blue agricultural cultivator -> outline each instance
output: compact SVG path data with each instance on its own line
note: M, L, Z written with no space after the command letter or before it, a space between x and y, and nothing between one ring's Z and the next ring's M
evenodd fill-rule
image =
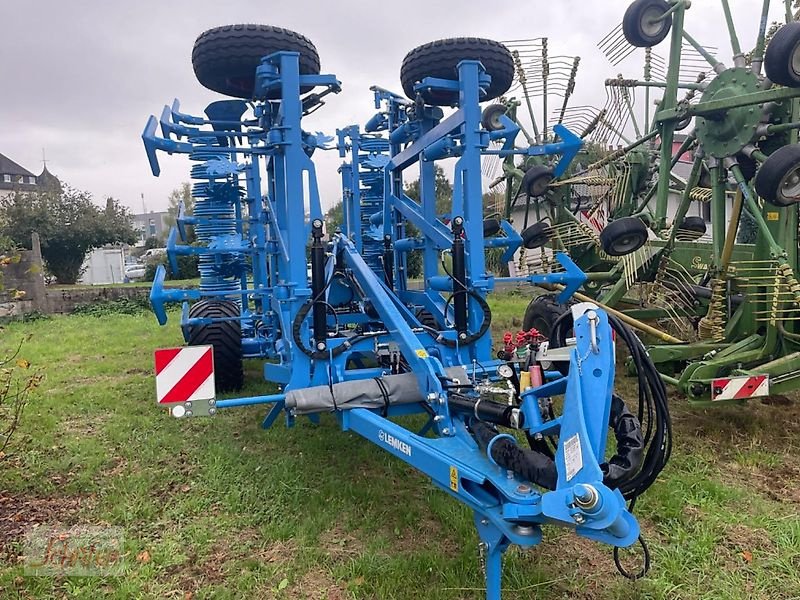
M426 474L436 485L472 509L484 560L487 599L500 598L502 553L513 543L526 548L541 542L544 523L571 528L581 536L618 548L641 542L645 559L642 571L628 572L616 561L621 573L641 577L650 561L632 505L665 466L672 445L665 389L637 338L620 321L591 304L574 304L557 323L561 348L531 331L493 349L488 295L501 279L486 271L486 249L501 248L508 261L523 241L507 222L483 216L481 155L534 157L551 175L564 173L582 141L561 125L553 143L517 146L520 129L496 104L480 106L503 95L511 84L515 66L510 52L499 42L474 38L443 39L414 49L404 59L400 74L404 95L373 87L376 114L362 126L343 127L334 138L303 130L303 118L323 106L341 87L335 75L321 74L317 48L303 35L272 26L237 25L214 28L198 36L191 59L200 84L231 98L210 103L202 117L183 113L177 101L149 120L142 136L154 176L159 174L158 152L187 154L190 160L195 208L191 216L181 212L167 242L169 258L192 254L200 257L200 289L165 289L165 269L160 266L150 296L160 324L167 322L166 302L183 302L181 325L188 347L206 347L212 352L217 391L231 392L243 387L243 359L262 359L264 379L279 390L269 395L222 399L200 393L186 399L172 389L170 411L176 418L217 414L221 409L260 404L267 406L264 429L283 416L290 427L301 415L316 421L322 413L332 413L341 425ZM313 155L328 148L342 155L344 222L338 231L325 231ZM559 272L504 279L554 288L563 303L588 279L566 255L558 254ZM615 339L627 345L640 379L638 405L630 409L614 391ZM436 161L454 160L453 196L445 212L436 208L434 182ZM422 255L424 289L409 286L407 260L413 251ZM421 431L408 430L396 418L414 413L428 416ZM419 202L404 194L404 182L420 178ZM195 228L197 244L184 244L187 225ZM609 430L614 434L615 450L607 451ZM162 362L177 356L175 348Z

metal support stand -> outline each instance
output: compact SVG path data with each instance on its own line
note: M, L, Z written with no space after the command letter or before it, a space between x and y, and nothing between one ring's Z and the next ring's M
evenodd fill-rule
M486 594L486 600L500 600L501 596L502 570L502 555L510 544L510 540L487 518L475 511L474 518L478 534L481 540L481 556L485 572Z

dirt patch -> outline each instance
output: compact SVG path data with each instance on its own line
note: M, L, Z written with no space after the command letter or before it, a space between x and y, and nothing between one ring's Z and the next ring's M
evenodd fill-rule
M726 462L720 464L720 468L726 477L734 477L742 487L754 489L762 495L777 502L800 505L800 466L789 462L783 462L774 466L761 465L757 466L743 465L737 462Z
M289 584L278 597L294 600L345 600L350 597L344 584L336 581L330 573L320 569L313 569L306 573L299 579Z
M184 563L167 568L167 575L177 578L177 588L184 594L192 596L204 587L222 583L230 576L228 564L247 558L277 565L290 565L298 554L298 546L291 540L270 542L259 545L260 535L256 530L244 530L238 533L235 540L223 539L217 540L208 552L201 556L196 553L190 554Z
M223 543L218 541L214 546L209 554L201 557L193 553L184 564L179 566L179 587L182 591L192 595L205 586L222 582L225 578L225 565L232 557Z
M255 552L255 557L261 562L281 564L289 564L293 562L299 551L299 547L294 540L279 540L266 544Z
M132 368L125 371L125 375L145 375L149 376L152 375L152 371L147 369L139 368Z
M742 576L742 584L748 593L753 592L753 583L747 576L750 564L774 552L775 547L767 532L763 529L750 527L742 524L735 524L726 527L721 541L714 550L715 561L727 572L740 572Z
M614 571L612 552L609 547L579 536L572 531L556 530L549 534L545 528L543 542L526 553L549 552L556 548L559 554L566 557L575 564L585 565L580 568L589 573Z
M724 542L734 549L744 552L746 551L753 552L757 551L766 553L774 549L775 547L767 531L760 528L756 528L740 524L735 524L727 527L724 533Z
M365 552L365 545L363 541L364 537L357 532L345 530L342 526L337 525L321 534L318 541L318 547L334 561L338 561L360 555Z
M671 404L671 410L676 431L676 436L680 434L682 446L692 448L698 446L712 447L716 453L729 454L737 449L754 447L764 451L785 454L795 454L800 440L800 399L794 398L790 404L776 403L766 403L755 401L742 406L722 406L705 409L694 408L686 404L686 400L676 399Z
M20 542L27 532L44 524L57 524L72 525L76 523L76 516L86 505L91 504L93 497L54 497L40 498L18 495L10 495L0 491L0 560L8 559L13 544Z
M110 415L105 414L83 415L62 420L59 425L59 430L62 435L66 437L97 437L99 432L103 431L105 424L110 420Z
M450 533L446 531L441 521L425 513L417 523L415 529L399 529L399 536L393 537L392 546L392 551L407 554L415 554L423 550L433 551L443 558L454 558L460 553L461 545L465 541L454 539Z

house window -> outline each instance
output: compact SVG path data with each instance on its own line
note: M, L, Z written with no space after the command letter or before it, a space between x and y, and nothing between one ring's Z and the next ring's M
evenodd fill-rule
M29 176L28 179L28 183L34 185L36 184L36 178L33 176Z
M11 175L7 174L5 174L4 176L3 174L3 179L4 183L11 183L12 179L11 180Z
M20 174L18 181L20 184L24 184L25 182L25 177L21 175Z

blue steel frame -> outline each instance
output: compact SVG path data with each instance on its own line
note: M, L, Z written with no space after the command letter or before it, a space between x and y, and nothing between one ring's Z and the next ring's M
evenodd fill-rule
M339 82L331 75L300 75L297 53L281 52L265 57L257 72L253 119L243 119L238 100L218 105L203 118L180 113L177 102L162 112L160 138L155 117L150 117L142 137L154 176L159 173L156 151L189 154L201 182L194 192L228 209L223 219L212 211L189 217L181 213L167 245L171 262L180 254L198 254L206 263L211 284L198 290L165 289L165 269L159 268L150 296L159 323L166 323L165 302L184 302L183 327L208 324L212 319L189 319L186 301L223 298L240 302L244 355L274 359L264 364L264 377L286 391L387 374L384 368L352 367L351 358L388 343L395 345L417 378L425 402L390 406L384 412L360 408L334 411L344 430L352 430L428 475L438 486L472 508L486 555L487 599L500 598L501 554L512 543L528 548L540 542L544 522L572 527L579 535L617 546L628 546L638 538L639 528L619 492L605 487L599 465L604 459L614 373L614 347L608 319L600 310L592 321L585 314L575 319L576 347L572 350L569 375L549 374L550 381L523 393L519 410L524 417L522 429L532 434L558 435L556 490L541 493L495 464L468 432L468 417L449 410L445 367L463 365L472 372L472 382L496 368L488 332L463 345L445 321L451 311L441 294L455 290L452 278L438 275L439 257L457 242L442 218L463 218L466 286L470 291L468 328L475 332L482 326L480 299L493 289L495 278L485 270L484 249L504 246L509 258L522 242L507 222L502 225L505 236L484 240L480 158L489 151L489 140L505 140L497 154L562 155L554 170L562 172L580 147L580 140L562 127L558 143L518 150L513 145L519 130L511 120L502 116L503 130L490 132L481 129L479 100L490 79L478 61L462 61L457 82L427 78L417 86L459 91L458 108L446 120L439 108L412 103L391 92L375 88L375 108L386 107L368 122L363 135L356 126L337 132L340 155L352 158L340 170L346 191L343 230L332 235L326 269L326 303L333 303L344 286L353 299L339 304L341 323L358 325L365 334L324 336L328 358L315 358L301 351L290 333L312 293L305 259L309 237L322 215L311 154L326 144L300 127L303 114L313 108L300 94L301 85L339 91ZM453 200L450 215L435 214L434 161L456 157ZM258 404L272 405L262 425L268 428L283 411L290 426L295 416L285 409L285 393L217 400L217 409ZM534 283L561 283L566 300L586 278L565 255L558 255L565 272L518 279ZM407 251L422 249L426 290L409 290L405 267ZM391 420L392 416L426 411L431 417L423 432L415 434ZM421 200L418 204L403 194L403 171L419 163ZM553 420L542 420L539 399L564 394L563 414ZM188 224L205 230L203 247L179 245ZM414 311L419 307L430 311L440 323L438 332L423 328ZM315 334L307 317L299 325L299 334L307 348L314 347ZM421 233L419 239L405 236L409 222ZM268 92L280 89L280 100L264 100ZM367 318L367 300L378 316ZM587 508L587 493L597 500Z

